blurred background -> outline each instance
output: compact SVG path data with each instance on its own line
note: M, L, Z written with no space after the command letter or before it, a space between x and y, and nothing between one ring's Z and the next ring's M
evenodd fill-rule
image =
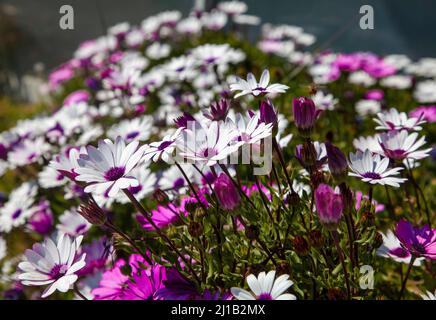
M119 22L128 21L133 24L138 24L146 17L164 10L178 10L187 15L194 5L194 0L45 0L41 1L23 0L0 0L0 83L7 81L10 93L27 100L32 100L32 81L37 81L53 68L70 58L80 42L100 36L105 32L105 28ZM362 50L380 54L403 53L414 59L429 56L436 56L436 20L434 16L436 9L436 1L430 0L413 1L409 0L272 0L265 1L255 0L245 0L249 8L247 14L259 16L263 23L268 22L274 24L286 23L300 26L317 37L317 44L323 44L341 29L341 34L329 43L329 47L336 51L348 52ZM365 4L373 5L375 15L375 30L360 30L359 25L359 8ZM75 30L61 30L59 26L60 13L59 8L65 4L73 5L75 22ZM253 33L258 31L260 27L253 27ZM209 0L209 4L215 1Z

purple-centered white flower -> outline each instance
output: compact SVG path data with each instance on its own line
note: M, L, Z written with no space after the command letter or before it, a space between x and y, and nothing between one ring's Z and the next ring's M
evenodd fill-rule
M108 137L112 139L116 139L116 137L120 136L127 142L136 140L141 141L146 141L151 135L155 130L153 126L153 118L150 116L143 116L145 117L140 117L129 120L125 120L111 127L108 132Z
M377 250L377 255L382 257L389 258L393 259L394 261L402 263L409 264L412 256L407 250L402 247L399 240L391 230L388 230L386 234L381 233L383 239L383 243ZM425 258L417 258L414 262L414 266L419 266Z
M68 291L73 284L77 281L78 277L76 273L85 266L85 260L86 254L82 254L79 258L77 254L78 253L83 236L72 238L67 235L61 233L56 244L48 237L42 244L38 243L34 244L32 249L27 249L24 254L25 258L23 262L19 263L18 268L23 271L18 277L22 284L28 286L42 286L49 285L42 294L42 298L46 298L57 290L64 293Z
M379 141L385 155L391 159L398 161L409 160L419 160L428 157L430 152L432 148L417 150L420 148L426 143L424 135L418 139L418 133L414 132L409 134L408 130L403 130L399 131L390 131L386 133L380 134Z
M275 271L269 271L268 273L262 272L257 277L252 274L248 275L246 279L248 285L252 292L246 290L241 288L232 287L231 290L232 295L238 300L296 300L296 295L284 292L293 285L292 281L287 279L290 277L286 274L282 275L275 279Z
M399 167L389 169L389 158L383 157L377 154L372 154L370 150L367 149L363 152L359 150L355 153L350 153L349 158L349 165L351 172L347 175L358 177L363 181L372 184L388 185L390 186L397 187L407 179L400 178L396 177L403 168Z
M66 210L59 218L59 222L56 226L57 229L63 233L73 236L83 235L90 229L91 225L82 215L77 212L77 208L71 208L70 210Z
M230 85L230 91L242 91L237 93L234 98L237 98L244 95L251 94L256 97L260 95L283 93L290 87L282 84L273 84L269 85L270 79L270 75L268 70L264 70L262 74L259 83L251 72L247 76L247 80L244 80L238 77L236 83Z
M98 148L91 146L87 146L87 154L81 154L78 160L80 167L76 169L77 176L75 180L86 182L85 192L106 195L110 197L115 197L121 189L126 189L130 187L135 187L139 185L138 180L128 174L138 165L142 158L144 153L144 146L138 148L139 142L133 141L127 145L121 137L117 137L114 144L110 139L100 140L98 144Z
M392 108L388 111L383 113L377 113L377 118L373 120L380 125L376 127L376 130L385 130L389 131L394 130L404 130L402 129L413 131L419 131L423 129L420 125L426 122L422 117L423 116L417 117L413 117L409 118L405 112L399 112L396 108Z
M146 148L144 152L144 160L151 160L155 162L162 160L167 163L171 162L174 156L174 152L176 148L176 141L180 134L183 128L180 128L173 133L164 136L161 141L155 142L150 143Z
M208 166L214 165L219 161L224 159L237 150L245 142L239 141L235 142L234 140L239 135L237 131L222 122L212 121L208 127L202 124L200 128L186 129L185 128L177 142L177 146L180 151L179 154L186 159L192 161L196 161L204 163Z

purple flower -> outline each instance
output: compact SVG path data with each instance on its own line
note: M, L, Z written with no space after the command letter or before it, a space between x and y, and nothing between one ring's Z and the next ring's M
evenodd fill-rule
M262 100L260 104L260 121L265 123L267 124L271 123L275 125L278 122L277 113L272 103L268 100Z
M31 230L43 235L49 233L53 225L53 215L47 200L41 200L35 208L35 210L30 218L28 223Z
M343 209L343 203L341 195L336 193L331 187L325 184L320 184L315 192L315 202L317 211L320 221L328 227L328 228L335 229L337 225L341 218Z
M159 205L156 209L151 211L151 218L156 225L160 228L164 228L171 224L172 224L179 220L180 214L184 213L178 208L172 204L168 204L167 206L163 206ZM144 217L138 214L137 218L138 222L140 222L145 229L150 230L154 230L154 227L147 221L146 221Z
M191 300L195 299L199 297L195 284L190 281L180 274L178 270L172 268L167 270L166 274L166 278L163 282L163 287L156 291L154 296L156 299L169 300Z
M436 122L436 105L431 105L433 106L420 106L418 107L414 110L409 113L410 116L427 120L430 124Z
M374 90L370 90L365 93L364 98L368 100L374 100L379 101L383 99L384 98L384 94L383 90L377 89L372 89Z
M348 165L346 157L340 150L339 148L328 142L326 144L326 149L327 153L329 170L335 179L336 180L341 182L345 180L347 173Z
M85 90L78 90L69 94L64 100L64 105L67 106L81 102L86 102L89 100L90 96L90 94Z
M311 131L313 128L316 120L319 116L322 110L317 110L313 101L309 98L303 97L298 98L293 98L293 107L294 121L296 126L301 134L306 137L310 136Z
M241 199L238 191L229 177L225 173L221 173L217 179L214 184L214 191L216 195L221 206L226 210L232 211L238 207L240 203Z
M218 102L213 102L210 107L210 111L205 111L203 114L205 117L213 121L216 121L225 120L227 115L230 108L230 101L226 99L222 99Z
M436 260L436 229L432 229L427 225L420 228L415 228L406 220L403 219L398 222L395 233L399 240L401 244L412 256L417 257L424 257L429 259Z

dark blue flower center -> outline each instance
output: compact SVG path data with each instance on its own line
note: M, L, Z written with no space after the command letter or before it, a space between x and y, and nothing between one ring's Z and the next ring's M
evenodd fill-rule
M273 299L270 293L261 293L258 297L257 295L257 300L273 300Z
M57 279L64 275L68 270L68 269L67 265L63 264L56 264L51 270L49 274L52 279Z

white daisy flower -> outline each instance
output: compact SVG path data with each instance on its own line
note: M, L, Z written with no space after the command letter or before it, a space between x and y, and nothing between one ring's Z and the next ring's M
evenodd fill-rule
M46 189L58 187L66 184L67 180L65 176L63 175L58 171L52 167L51 166L47 166L43 168L43 170L39 172L38 177L38 181L41 187Z
M226 124L231 128L234 128L238 133L235 139L238 141L242 141L245 144L252 144L256 143L272 134L272 123L267 124L263 122L260 122L259 113L251 117L247 116L244 117L241 113L237 113L233 118L231 114L226 120Z
M126 146L125 142L121 137L117 137L115 143L108 139L100 140L98 144L98 148L91 146L87 146L87 154L81 154L78 160L80 167L75 170L78 175L75 180L85 182L89 185L85 187L84 191L88 193L104 194L110 197L115 197L120 190L130 187L135 187L139 185L138 179L129 176L130 172L138 165L143 156L144 150L144 146L138 148L139 142L134 140Z
M379 140L379 135L377 134L373 136L361 137L360 137L353 140L353 145L356 149L361 151L363 152L367 149L369 149L372 153L383 154L383 150L380 145Z
M417 118L415 117L409 118L405 112L399 112L396 108L391 108L389 111L377 114L377 118L373 120L380 125L376 127L376 130L388 130L386 131L395 130L403 130L401 129L417 131L423 130L420 124L427 122L421 118Z
M362 181L372 184L388 185L395 187L399 187L399 184L407 180L396 177L403 168L399 167L388 169L389 163L389 158L382 157L378 154L372 154L370 150L367 149L363 152L359 150L354 154L350 152L350 157L349 166L352 172L349 172L349 175L361 178Z
M375 114L381 111L381 104L379 101L373 100L361 100L356 103L355 107L356 111L360 116L364 116L372 114Z
M24 252L25 260L18 265L18 268L23 271L18 277L22 284L28 286L38 286L49 285L42 294L42 298L46 298L57 290L66 293L79 277L75 273L84 267L86 254L82 254L79 259L78 253L83 236L73 238L64 234L60 234L56 245L49 237L42 244L38 243L34 244L32 250L28 249Z
M147 196L151 194L155 189L157 181L157 178L155 174L150 171L146 165L142 164L132 170L130 175L138 180L139 185L135 187L129 187L128 189L135 197L139 201L143 199ZM123 204L130 202L130 201L126 195L122 193L119 193L115 200Z
M5 240L1 237L0 238L0 261L6 256L7 252L7 245Z
M418 133L414 132L409 134L408 130L402 130L400 131L391 131L380 135L379 140L381 146L386 156L392 159L401 161L406 159L419 160L428 157L430 152L432 148L417 150L421 147L426 143L424 135L418 141Z
M144 117L139 117L129 120L124 120L116 124L110 128L107 134L109 138L114 139L119 136L123 138L126 142L130 142L135 140L140 141L146 141L156 129L153 126L153 118L150 116L142 116Z
M85 234L90 228L91 224L77 212L77 208L71 208L70 210L66 210L59 218L59 223L55 227L61 232L71 236L76 236Z
M79 149L75 148L70 148L58 155L53 158L55 160L51 160L49 166L58 171L62 175L67 177L73 181L77 175L76 171L79 166L78 160L81 154L85 154L87 149L83 148Z
M383 240L383 244L378 248L376 254L381 257L390 258L397 262L409 264L411 259L411 254L406 250L402 246L399 240L391 230L388 230L386 234L379 232L382 236ZM414 262L414 266L420 266L422 262L425 258L417 258Z
M362 85L366 87L368 87L373 85L376 83L376 79L372 77L367 73L363 71L356 71L349 74L348 81L353 84Z
M241 141L234 142L238 135L237 131L221 122L216 121L212 121L209 126L205 128L206 124L201 124L201 127L196 129L185 129L182 133L177 141L177 147L180 152L177 154L188 160L204 163L208 166L211 166L224 159L237 150L245 142Z
M247 76L247 80L244 80L238 77L236 83L230 85L230 91L241 91L233 98L237 98L244 95L251 94L256 97L260 95L283 93L290 87L282 84L273 84L269 85L270 80L270 76L269 71L265 69L262 74L259 83L251 72Z
M33 140L24 140L22 144L18 145L18 146L8 153L8 161L11 165L18 166L22 166L37 162L42 162L42 156L47 153L50 149L50 145L45 142L44 138L40 137Z
M427 294L421 294L422 299L425 300L436 300L436 289L434 293L431 292L427 290L426 293Z
M311 98L314 102L315 106L319 109L324 110L334 110L338 101L332 94L325 94L321 91L317 91L316 94L311 97Z
M412 79L410 76L400 75L391 75L380 80L380 84L385 87L390 88L392 88L402 90L410 88L412 85Z
M174 132L164 136L161 141L151 143L147 145L144 153L144 160L151 160L155 162L162 160L167 163L171 163L173 159L175 148L176 150L176 141L180 134L183 128L180 128Z
M0 206L0 232L10 232L14 228L23 225L26 221L33 213L32 206L34 202L34 198L37 193L37 186L33 183L29 182L25 182L19 187L10 193L9 199L2 208Z
M427 80L421 82L417 84L413 95L416 100L421 103L431 103L436 102L436 80Z
M234 297L238 300L296 300L296 296L288 293L283 293L294 284L292 281L288 279L289 275L285 274L280 276L275 280L275 271L271 271L266 274L262 271L257 277L251 274L246 278L247 283L252 292L250 292L241 288L231 288L231 292Z
M218 3L218 9L223 12L227 14L232 16L234 15L238 15L242 14L246 12L248 8L246 4L244 2L240 1L232 0L234 1L225 1Z

